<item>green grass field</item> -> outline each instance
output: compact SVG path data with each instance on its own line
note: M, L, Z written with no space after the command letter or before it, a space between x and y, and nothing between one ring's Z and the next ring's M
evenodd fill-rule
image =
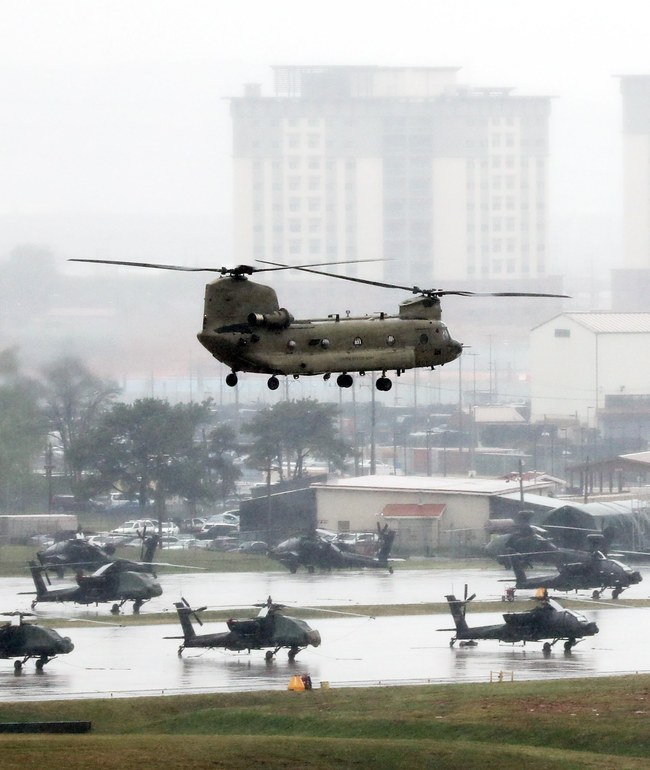
M406 768L532 770L600 768L607 770L650 767L650 676L595 679L360 689L316 689L305 692L275 692L82 701L0 704L0 722L51 720L91 720L92 732L82 735L0 735L0 766L5 770L116 768L120 770L227 768L234 770L296 768L315 770L334 768Z

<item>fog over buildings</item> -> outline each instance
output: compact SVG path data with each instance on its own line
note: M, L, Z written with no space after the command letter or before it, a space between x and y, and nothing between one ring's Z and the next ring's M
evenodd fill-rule
M17 343L31 366L50 360L56 350L88 356L93 366L117 378L175 375L197 367L207 376L222 376L222 371L197 344L205 274L143 274L133 269L69 265L67 258L130 260L209 266L233 265L265 253L252 245L242 257L236 193L241 169L231 108L245 93L246 84L258 84L262 96L274 95L276 68L423 68L454 71L455 88L543 105L546 117L534 126L541 131L544 193L530 202L543 219L543 270L529 270L530 279L560 276L573 299L566 309L608 309L611 305L611 271L625 269L630 250L624 239L624 223L638 232L648 225L623 213L631 191L624 192L623 176L646 151L630 134L629 101L625 119L621 83L627 99L637 80L620 78L650 73L646 36L648 10L643 2L550 2L536 7L510 0L429 3L424 1L308 4L294 0L242 3L60 0L56 3L0 0L0 92L4 106L0 147L0 272L5 276L0 317L0 347ZM526 366L520 328L509 340L498 323L489 329L464 300L448 299L444 318L484 363L500 355L507 369ZM358 301L356 312L393 311L402 296L381 292L351 293L338 286L295 297L295 311L321 317ZM402 277L410 286L427 267L409 260ZM528 327L555 311L535 304ZM521 251L517 243L516 278L523 280ZM445 269L442 280L469 278ZM403 271L392 262L387 273L393 279ZM458 202L460 177L450 177ZM650 268L636 255L634 268ZM358 267L360 275L372 275L372 267ZM529 244L538 266L538 244ZM424 281L438 283L435 269ZM643 179L634 179L634 189L643 189ZM646 198L639 209L650 212Z

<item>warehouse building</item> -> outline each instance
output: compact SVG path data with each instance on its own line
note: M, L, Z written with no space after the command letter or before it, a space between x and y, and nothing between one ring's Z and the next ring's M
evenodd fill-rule
M375 530L377 525L388 524L397 534L393 552L402 555L429 555L440 552L465 553L478 552L487 541L486 525L490 519L512 514L511 501L504 502L501 496L520 489L519 482L514 480L434 476L363 476L334 480L314 485L318 527L337 532L355 532ZM522 480L522 492L550 495L556 487L554 481L542 475Z

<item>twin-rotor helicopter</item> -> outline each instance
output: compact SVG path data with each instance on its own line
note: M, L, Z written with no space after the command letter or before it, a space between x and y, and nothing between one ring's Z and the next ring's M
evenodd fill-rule
M442 366L459 358L464 346L452 338L441 316L441 297L446 295L516 297L564 297L568 295L524 292L477 292L461 290L424 289L342 275L316 269L333 264L340 265L348 263L323 263L295 266L261 260L255 260L270 267L242 265L232 268L205 268L125 261L86 259L70 259L75 262L111 264L180 271L220 273L220 277L206 285L203 324L197 338L213 356L231 369L226 378L227 386L236 387L240 372L270 374L267 384L270 390L278 389L281 375L294 377L320 375L326 380L336 373L338 387L349 388L353 383L352 373L381 372L374 383L379 391L389 391L393 383L386 373L393 370L398 377L408 369ZM353 317L334 314L323 319L296 319L287 309L280 307L275 289L248 279L255 273L291 269L378 287L398 289L417 295L400 303L397 316L380 313L362 317Z

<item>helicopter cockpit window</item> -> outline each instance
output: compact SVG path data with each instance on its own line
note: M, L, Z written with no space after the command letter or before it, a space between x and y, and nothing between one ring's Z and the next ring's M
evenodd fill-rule
M420 335L420 343L423 344L427 344L429 340L429 338L427 334L423 333L421 334Z
M440 333L443 340L447 341L451 339L447 328L443 326L443 327L440 328Z
M353 341L353 345L356 347L358 347L362 346L363 342L362 338L358 336L356 337L355 337Z
M330 345L330 340L326 338L325 338L321 340L320 344L323 349L328 349Z
M391 346L395 345L396 340L394 336L395 335L388 335L386 338L386 345Z

